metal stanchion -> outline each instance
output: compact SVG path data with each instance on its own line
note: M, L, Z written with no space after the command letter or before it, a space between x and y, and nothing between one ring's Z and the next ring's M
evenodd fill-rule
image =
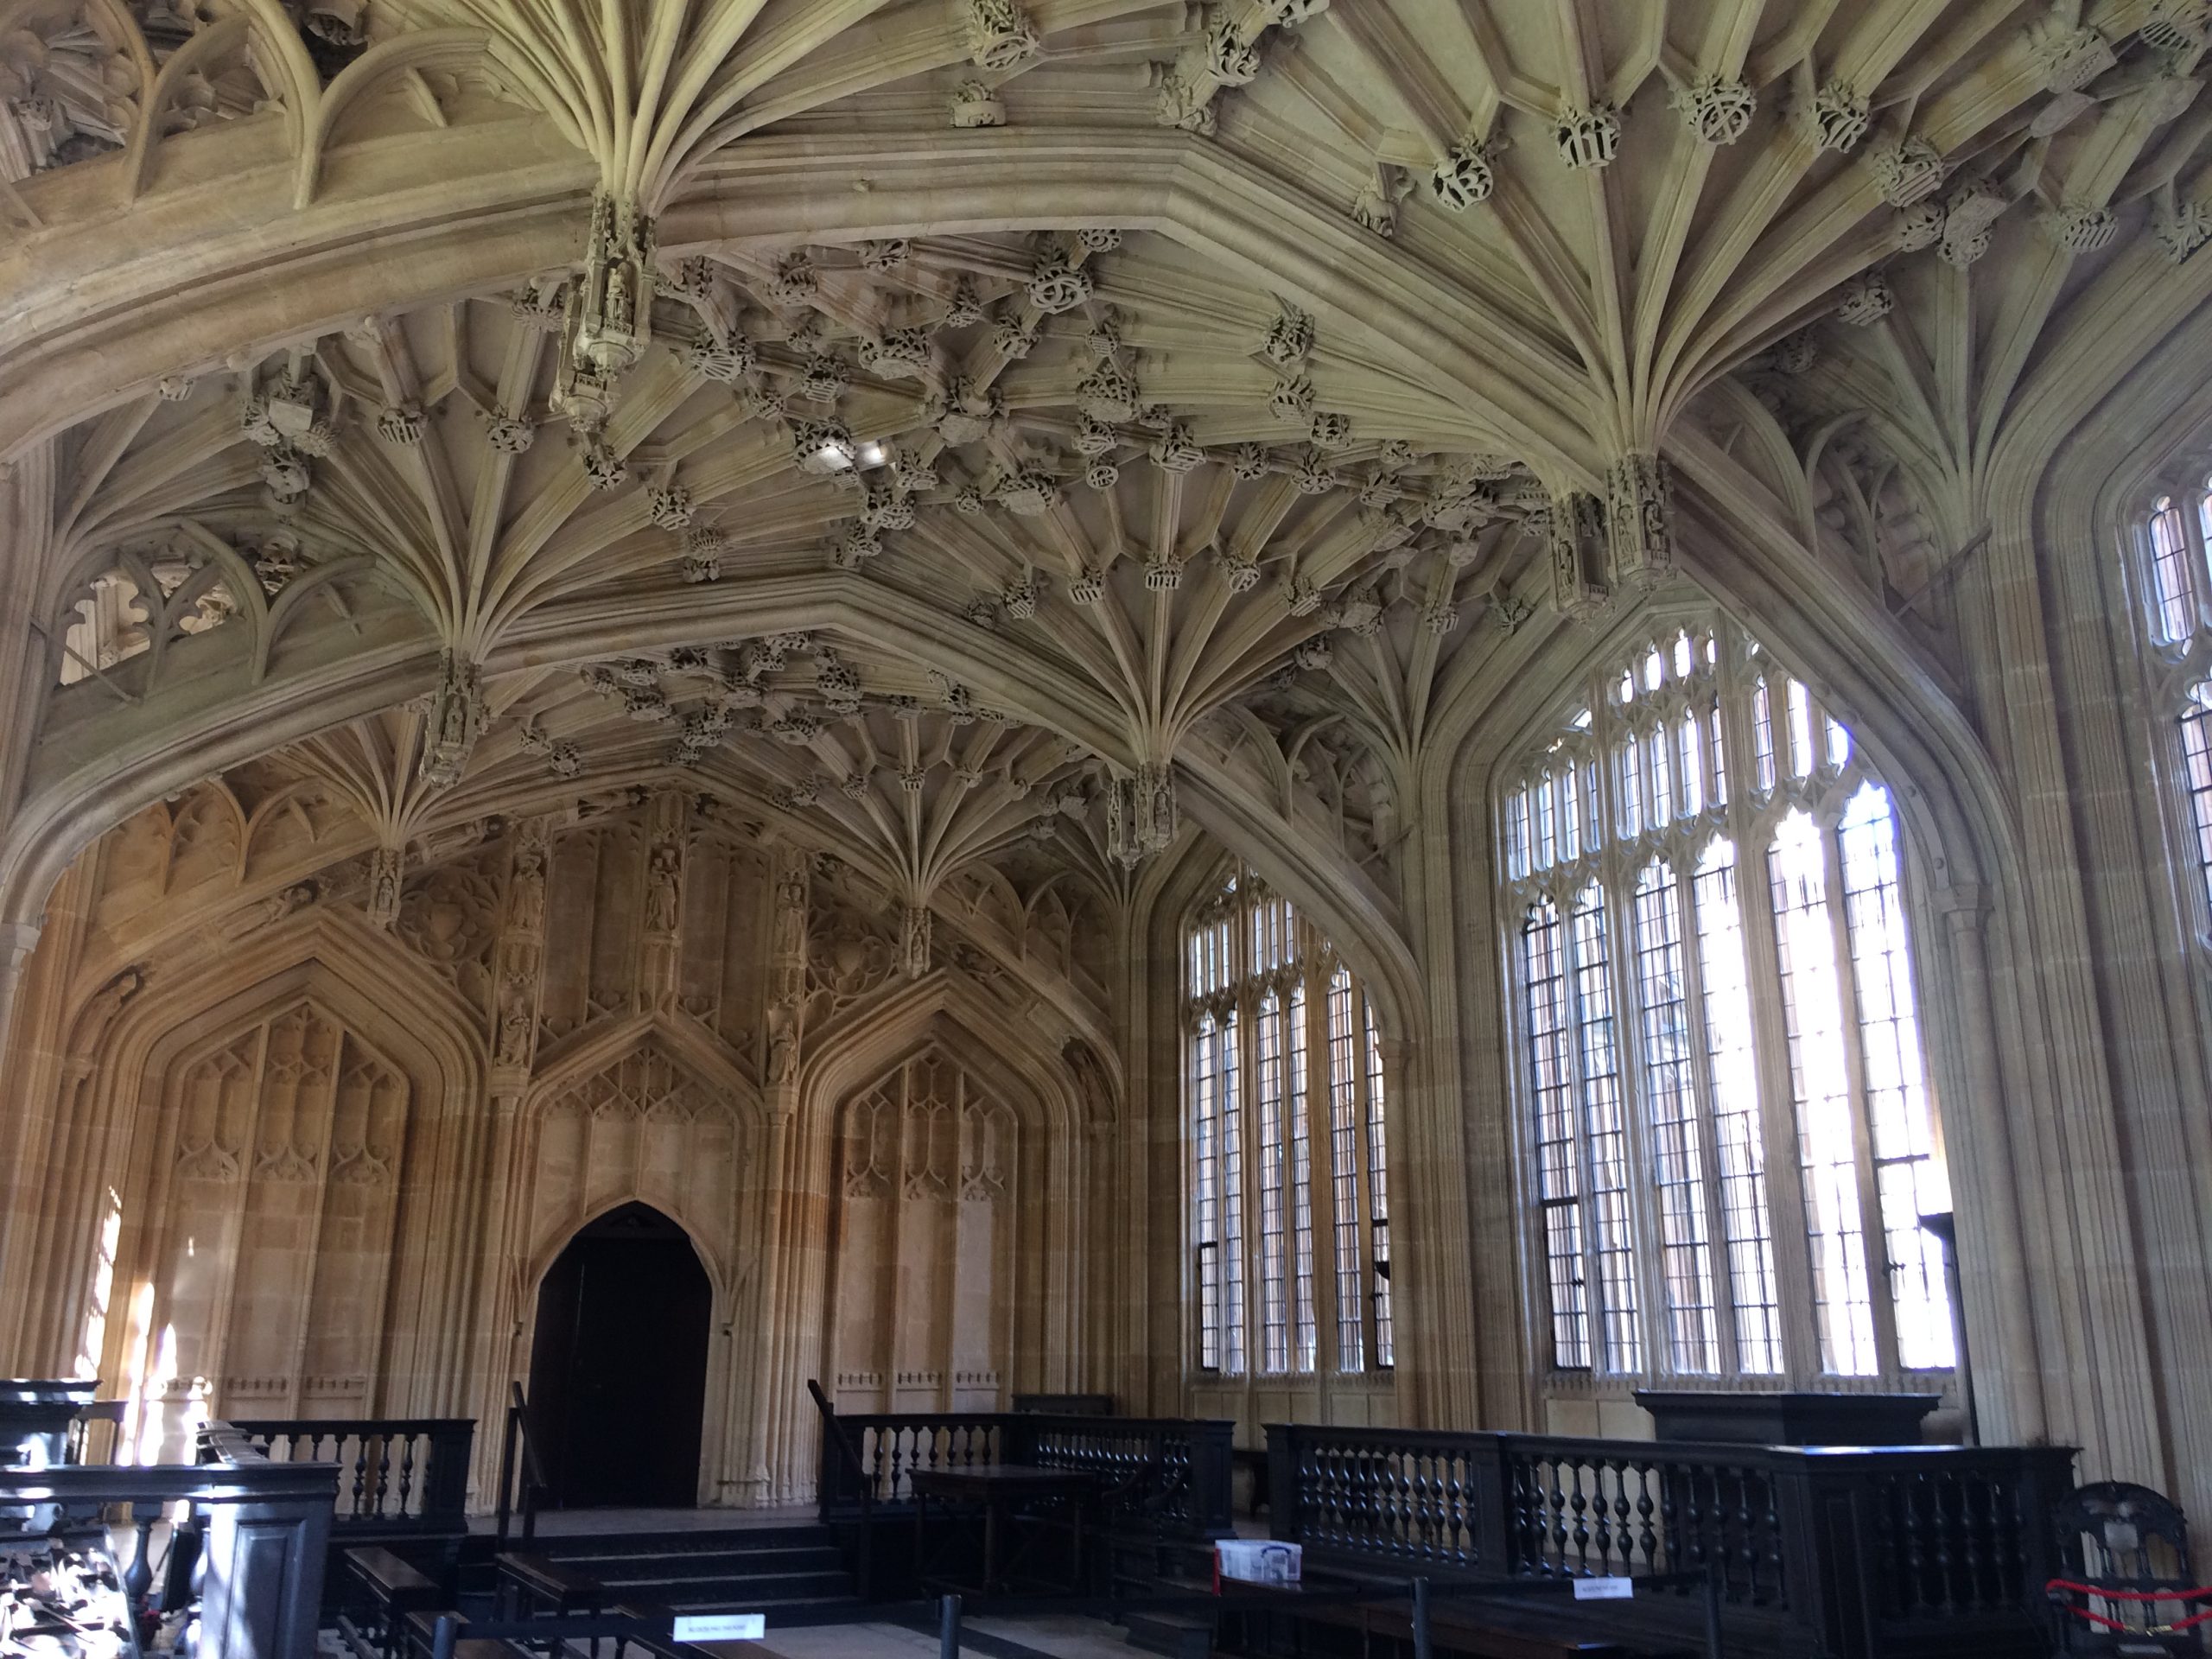
M454 1616L441 1614L434 1624L431 1653L433 1659L453 1659L457 1638L457 1624Z
M1722 1586L1718 1565L1708 1564L1703 1593L1705 1620L1705 1659L1723 1659L1721 1631Z
M940 1599L940 1659L957 1659L960 1652L960 1627L962 1620L962 1599L958 1595L946 1594Z
M1413 1598L1413 1635L1415 1659L1433 1659L1430 1620L1430 1584L1427 1577L1417 1577L1412 1580Z

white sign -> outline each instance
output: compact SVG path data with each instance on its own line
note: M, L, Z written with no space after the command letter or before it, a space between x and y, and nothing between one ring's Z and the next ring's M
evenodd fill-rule
M679 1643L725 1640L760 1640L765 1638L765 1615L758 1613L679 1616L674 1619L672 1638Z
M1216 1542L1217 1579L1276 1585L1300 1583L1302 1570L1302 1546L1270 1541L1226 1540Z
M1601 1577L1573 1580L1574 1599L1624 1599L1633 1598L1633 1580L1626 1577Z

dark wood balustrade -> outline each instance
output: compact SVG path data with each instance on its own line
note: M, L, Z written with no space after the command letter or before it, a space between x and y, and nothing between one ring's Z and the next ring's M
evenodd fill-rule
M469 1464L473 1447L474 1420L435 1418L366 1420L234 1420L230 1427L250 1440L273 1462L332 1462L340 1469L333 1537L348 1548L367 1533L384 1538L415 1534L465 1534Z
M198 1659L293 1659L313 1653L339 1471L329 1462L272 1462L257 1444L226 1423L214 1422L200 1430L195 1465L71 1465L0 1471L0 1547L38 1545L52 1534L126 1538L129 1545L117 1551L124 1588L134 1607L143 1608L152 1585L154 1558L175 1544L156 1545L156 1529L193 1531L200 1546L190 1584L199 1616Z
M1268 1426L1273 1535L1304 1545L1318 1564L1394 1574L1502 1579L1644 1576L1708 1571L1719 1578L1732 1650L1861 1659L2044 1653L2043 1586L2052 1573L2051 1505L2072 1484L2070 1448L1837 1448L1694 1445L1492 1433ZM1688 1595L1635 1602L1621 1617L1689 1632L1700 1614Z
M826 1412L817 1494L824 1520L858 1520L865 1506L878 1515L911 1506L912 1472L1004 1465L1086 1471L1102 1476L1104 1517L1111 1524L1143 1528L1167 1536L1213 1537L1233 1532L1230 1483L1230 1427L1228 1421L1009 1413L952 1414L830 1414ZM842 1454L833 1423L855 1456Z

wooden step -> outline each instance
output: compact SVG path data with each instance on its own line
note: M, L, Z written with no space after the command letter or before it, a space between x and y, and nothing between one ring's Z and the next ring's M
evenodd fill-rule
M1173 1659L1208 1659L1214 1652L1215 1622L1211 1617L1169 1611L1128 1611L1122 1616L1128 1643L1135 1648Z

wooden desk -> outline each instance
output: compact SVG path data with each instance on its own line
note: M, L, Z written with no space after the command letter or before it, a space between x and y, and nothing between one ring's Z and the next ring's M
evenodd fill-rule
M918 1576L931 1587L982 1597L1014 1592L1016 1570L1034 1543L1034 1535L1007 1543L1020 1510L1039 1503L1065 1503L1072 1537L1072 1582L1055 1589L1079 1590L1083 1582L1084 1513L1098 1486L1098 1478L1090 1472L1027 1466L986 1465L961 1469L912 1471L909 1478L916 1501L915 1561ZM945 1552L941 1547L933 1560L927 1551L927 1526L933 1503L980 1516L984 1530L980 1582L965 1585L940 1578L931 1570Z

